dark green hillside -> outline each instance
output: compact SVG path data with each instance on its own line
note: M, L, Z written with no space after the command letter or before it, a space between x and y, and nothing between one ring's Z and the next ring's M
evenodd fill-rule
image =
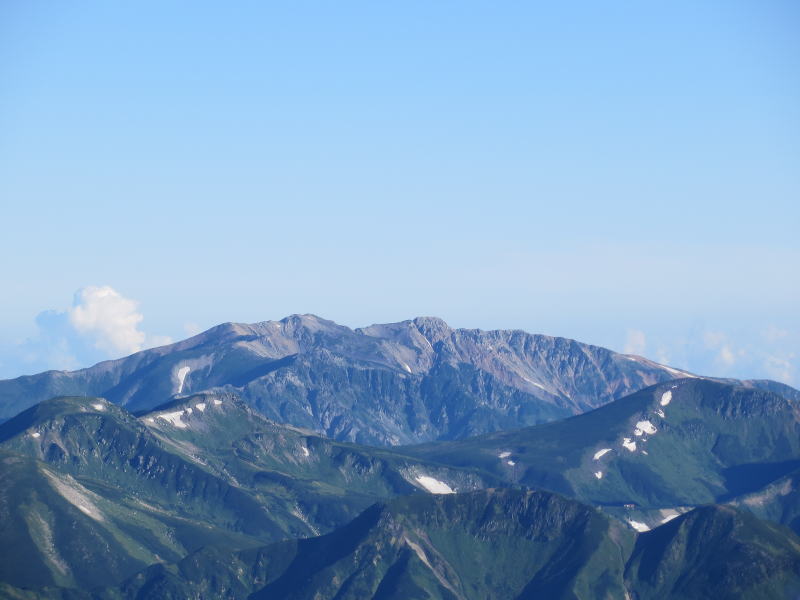
M712 506L696 509L646 534L637 534L593 508L551 493L491 489L452 495L413 495L374 505L346 525L326 535L231 552L217 545L203 548L176 562L156 562L118 585L70 590L53 584L69 585L69 581L41 578L51 587L25 591L7 584L26 585L24 580L9 578L0 590L6 597L33 600L60 598L75 600L166 600L214 598L287 600L408 599L604 599L738 599L794 598L800 591L800 539L790 531L729 507ZM36 574L44 569L41 560L30 568ZM98 539L82 535L80 540Z
M800 468L786 476L776 480L756 491L733 498L729 503L734 506L751 512L760 518L787 525L796 533L800 534Z
M0 425L0 582L7 597L120 599L145 598L394 598L625 598L759 598L791 592L798 581L798 540L791 532L730 508L690 508L707 502L728 502L796 528L800 433L797 403L772 392L700 379L685 379L648 388L586 414L553 423L459 441L393 449L367 447L323 438L312 432L270 421L233 395L219 392L184 396L137 416L99 398L73 397L45 401ZM499 482L558 491L574 500L546 491L496 488Z
M404 448L403 452L443 463L486 470L510 482L553 490L598 505L636 504L642 507L660 508L718 502L746 492L754 491L800 467L800 405L771 392L699 379L686 379L649 388L585 414L557 422L515 431L496 433L459 441Z
M451 496L415 496L373 506L349 524L324 537L284 542L231 555L208 550L199 551L174 565L153 566L127 581L120 590L106 590L102 598L244 598L277 600L390 599L601 599L710 599L753 600L769 598L794 598L800 587L800 540L789 531L729 508L711 506L695 510L648 533L636 535L594 509L551 493L504 490L488 490Z
M176 402L136 418L121 408L97 398L59 398L43 402L0 426L0 449L10 462L4 472L6 500L1 517L10 525L0 536L0 548L13 548L20 539L30 539L30 554L40 557L29 562L26 554L5 551L3 558L8 577L0 577L0 581L23 585L75 585L83 588L118 581L149 564L180 559L206 545L221 551L245 548L283 539L312 536L341 526L377 500L425 490L419 478L457 489L483 488L490 479L469 471L438 465L383 450L330 441L310 433L272 423L230 396L200 395ZM113 569L100 560L84 562L85 552L67 547L67 575L62 574L48 544L60 551L63 543L39 532L45 522L50 532L75 527L71 514L78 514L83 532L74 539L91 547L106 548L106 558L120 563ZM102 519L79 512L79 498L84 506L95 506Z
M228 530L266 540L312 533L300 518L291 515L291 508L275 502L271 510L266 510L261 502L232 481L216 473L199 458L185 453L181 454L164 444L134 417L119 407L95 398L59 398L38 405L0 426L0 448L40 460L61 473L75 478L87 487L103 494L131 493L137 499L183 518L198 520Z
M265 418L231 395L204 394L173 402L140 417L140 421L167 446L185 454L202 459L208 468L259 494L289 494L294 500L296 509L317 531L328 531L350 520L377 499L413 493L425 489L416 478L426 476L444 482L454 490L472 490L499 482L499 478L465 469L457 469L406 456L388 449L372 448L326 439L306 430L277 424ZM169 415L169 420L158 416Z
M418 495L373 506L343 528L320 538L285 542L257 550L240 552L232 560L205 551L192 556L173 567L155 567L130 580L123 588L128 599L146 590L149 598L202 597L244 597L253 589L253 598L286 599L322 598L361 599L463 598L468 599L534 597L561 598L619 598L625 593L621 582L625 557L633 546L633 535L595 510L564 498L546 493L505 490L489 490L465 494L445 496Z
M633 600L644 600L668 598L677 600L733 598L753 600L759 599L796 598L800 596L800 540L783 527L762 521L750 514L727 507L711 506L694 510L652 531L640 535L626 570L627 585L636 590Z
M0 581L18 586L38 588L49 585L82 587L113 584L152 563L178 560L187 553L207 544L230 550L258 544L258 539L236 534L198 520L187 519L163 511L117 489L97 491L35 459L0 452Z

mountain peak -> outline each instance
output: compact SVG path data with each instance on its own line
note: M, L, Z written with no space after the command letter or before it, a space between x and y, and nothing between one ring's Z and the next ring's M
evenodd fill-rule
M432 343L440 340L450 335L453 330L443 319L436 317L418 317L412 320L414 324L425 337Z

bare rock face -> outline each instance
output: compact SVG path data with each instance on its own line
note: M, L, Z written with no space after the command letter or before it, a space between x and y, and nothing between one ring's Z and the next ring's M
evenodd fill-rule
M386 445L448 439L531 425L577 414L656 383L693 375L635 356L628 356L571 340L511 330L486 331L450 328L442 319L429 317L352 329L312 315L294 315L281 320L249 324L226 323L176 344L156 348L73 372L52 372L0 382L0 419L6 419L37 402L59 395L102 396L133 411L148 410L175 396L214 390L235 393L270 419L315 430L340 440ZM752 386L765 387L775 382L751 382Z

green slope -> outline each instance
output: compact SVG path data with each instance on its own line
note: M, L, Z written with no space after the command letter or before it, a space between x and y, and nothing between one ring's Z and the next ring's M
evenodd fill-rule
M215 546L219 551L255 546L277 540L317 535L346 523L376 500L423 490L417 478L425 474L457 489L484 487L489 479L464 470L433 464L380 449L372 449L326 440L310 433L272 423L229 396L205 395L184 399L137 418L117 406L96 398L60 398L43 402L0 426L0 450L7 459L1 466L5 484L1 517L8 524L0 537L3 564L8 573L0 581L22 585L72 585L85 588L125 577L151 563L178 560L203 546ZM41 532L45 522L49 531L75 527L80 523L75 543L106 548L107 560L121 560L119 568L110 568L102 561L82 562L87 553L67 547L66 574L59 575L59 560L50 560L51 547L61 550L62 543ZM19 539L26 539L29 554L39 556L36 562L10 550ZM91 508L82 514L80 506L97 506L98 519ZM91 541L116 539L116 545Z
M265 418L231 395L203 394L172 402L140 416L139 420L168 447L201 460L209 469L236 482L240 486L259 494L287 495L293 499L295 509L317 531L328 531L347 522L376 500L425 490L416 478L426 476L445 483L454 490L477 489L500 481L491 475L433 463L388 449L367 447L328 439L306 430L277 424Z
M145 503L183 518L195 519L228 530L265 540L310 533L308 527L298 518L289 516L289 510L271 512L234 482L216 473L196 457L176 452L161 441L134 417L122 409L101 399L83 398L59 398L42 403L0 426L0 448L40 460L61 473L73 477L86 487L100 493L128 493Z
M177 560L204 545L211 544L227 550L256 545L260 539L235 534L199 521L179 517L142 502L135 495L116 490L106 493L94 491L69 475L65 475L39 461L19 455L0 453L0 581L19 586L40 588L49 585L84 587L88 585L112 584L155 562Z
M552 493L492 489L466 494L401 498L371 507L352 522L328 535L306 540L294 540L230 554L204 549L175 564L151 566L116 589L96 590L99 598L149 598L160 600L183 598L243 598L279 600L386 599L594 599L629 598L633 600L668 599L739 599L794 598L800 591L800 539L788 530L727 507L710 506L694 510L646 534L633 533L595 509Z
M787 525L796 533L800 533L800 468L786 476L776 480L756 491L738 496L730 500L729 504L751 512L760 518Z
M436 496L418 493L427 485L464 492L504 482L552 490L604 509L623 520L652 526L698 504L729 501L766 517L796 526L800 421L796 402L774 393L697 378L650 387L592 412L555 423L464 440L388 450L332 441L305 430L273 423L229 394L207 393L184 397L137 416L98 398L61 398L41 403L0 426L0 563L0 594L56 597L88 591L106 598L246 597L253 592L264 598L477 598L494 597L612 598L701 597L764 597L793 590L797 579L797 538L787 531L730 509L706 508L691 511L644 535L588 506L545 491L499 490Z
M728 507L710 506L694 510L652 531L640 535L626 569L627 584L636 591L635 600L670 598L676 600L734 598L751 600L800 597L800 539L782 527L757 519L753 515Z
M504 490L488 490L464 494L442 496L418 495L375 505L343 528L320 538L285 542L226 558L210 552L201 552L171 567L155 567L130 580L122 589L122 597L135 597L146 589L149 598L208 597L243 597L279 599L331 598L350 599L477 598L622 598L624 559L634 544L633 535L592 508L550 493Z
M491 472L509 482L549 489L598 505L620 506L629 503L652 509L719 502L758 489L800 467L800 409L796 403L771 392L698 379L689 379L654 386L585 414L554 423L457 441L403 448L405 453L447 464L475 468Z

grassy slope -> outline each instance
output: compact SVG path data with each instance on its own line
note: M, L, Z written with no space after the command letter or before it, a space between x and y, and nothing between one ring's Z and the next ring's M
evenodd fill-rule
M386 451L333 442L311 434L272 423L229 398L216 405L217 396L201 396L138 418L100 399L62 398L42 403L0 426L0 449L10 458L0 466L5 480L3 517L10 523L0 538L7 549L24 537L27 551L38 560L28 561L25 554L6 552L2 581L22 585L75 585L87 587L120 580L147 565L164 560L176 561L203 546L214 545L221 550L240 549L288 538L307 537L341 526L376 500L419 490L413 483L415 474L427 474L447 481L454 487L484 486L486 481L467 471L433 465ZM58 560L51 558L52 535L37 534L39 522L49 523L48 527L77 527L81 545L107 548L107 561L84 561L86 551L68 551L68 575L58 576ZM76 494L90 499L105 517L100 521L81 513L68 498ZM194 406L185 429L177 428L156 415ZM107 535L110 527L116 544L92 542ZM106 563L114 556L125 563L118 568L109 568ZM65 508L41 516L49 505ZM196 408L205 401L205 411Z
M707 507L695 510L651 532L636 535L596 510L551 493L504 490L488 490L453 496L414 496L371 507L347 526L320 538L285 542L228 556L204 550L174 565L154 567L127 582L121 591L106 591L108 598L132 598L145 591L148 598L212 597L259 598L278 600L373 598L501 599L526 598L621 598L626 596L640 600L660 598L731 598L754 599L788 597L800 589L800 539L785 528L763 522L748 514L724 507Z
M447 464L482 469L503 478L506 482L553 490L595 504L619 505L629 503L654 508L701 504L723 500L737 494L755 490L784 475L800 465L800 416L794 403L771 392L701 380L690 379L651 387L588 413L561 421L510 432L495 433L466 440L404 448L406 453ZM648 420L657 430L655 434L635 436L636 422ZM626 438L636 442L636 450L631 452L622 445ZM662 407L661 400L668 391L672 396L668 405ZM611 449L598 460L593 459L596 452L606 448ZM498 455L508 452L508 456L501 460ZM602 472L602 480L596 477L595 472Z
M630 586L637 590L639 600L667 598L682 599L716 598L767 599L797 597L800 591L800 539L783 527L760 520L750 514L728 507L710 506L694 510L652 531L639 536L626 570Z

